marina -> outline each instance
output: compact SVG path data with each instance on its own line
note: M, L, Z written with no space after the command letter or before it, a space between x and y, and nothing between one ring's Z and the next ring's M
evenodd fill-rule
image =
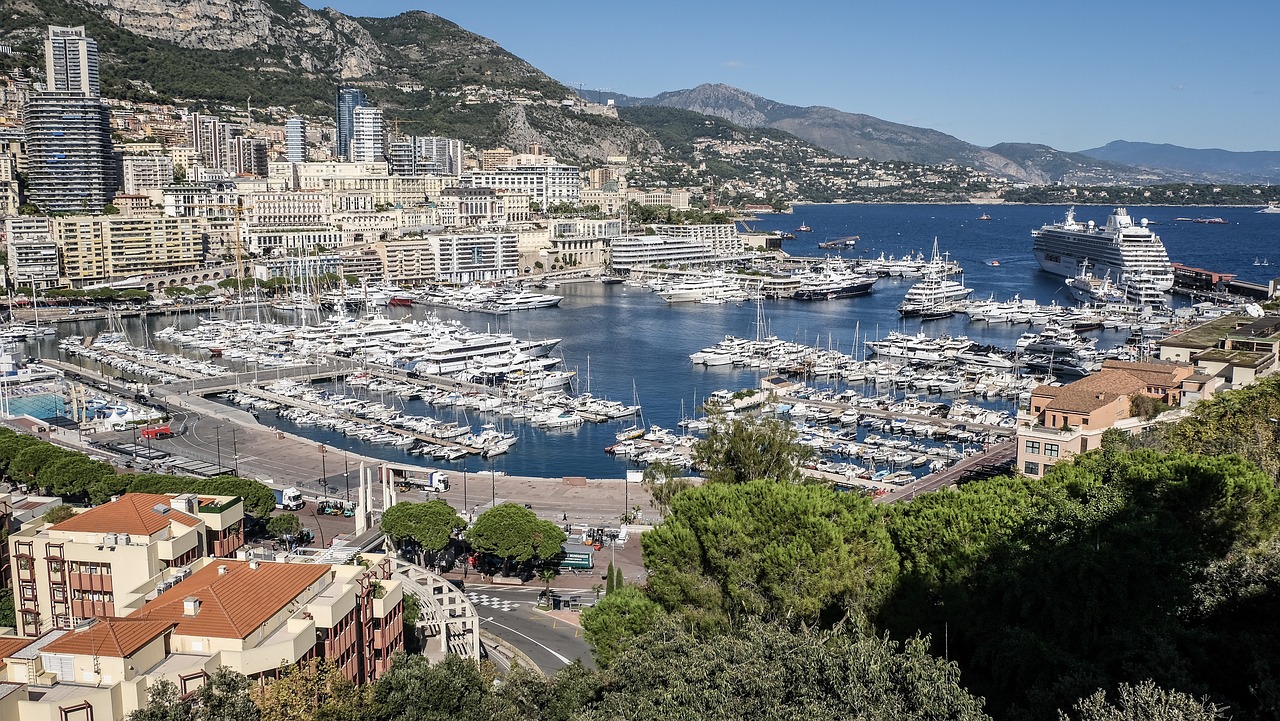
M138 383L228 391L228 381L208 374L218 369L244 386L242 396L218 401L257 412L259 422L331 447L391 461L530 476L615 478L654 459L679 461L706 421L693 411L716 392L754 392L778 375L801 386L779 394L771 411L795 424L802 437L821 451L822 472L852 478L918 476L999 439L1021 396L1052 376L1064 381L1106 358L1145 358L1152 337L1222 309L1176 302L1163 311L1126 304L1078 307L1061 278L1037 271L1025 234L1061 208L1006 208L1000 219L978 223L964 206L814 206L808 214L816 232L787 250L810 261L788 261L791 271L830 268L881 269L869 294L814 304L779 298L671 303L636 283L563 282L555 292L562 302L529 312L500 314L427 303L418 291L411 306L387 304L379 313L357 313L331 322L326 311L311 311L304 328L296 311L227 307L195 314L116 319L70 318L59 324L60 340L43 336L23 343L26 352L98 367ZM939 320L904 317L897 310L922 270L882 263L892 256L928 265L934 258L910 246L933 245L934 236L952 254L942 259L947 277L962 269L972 295ZM777 338L808 350L778 362L717 352L709 363L691 357L727 338ZM1178 231L1196 232L1199 225L1170 226L1170 254L1198 266L1232 268L1247 276L1263 245L1242 243L1232 263L1204 254L1223 251L1221 243L1174 251ZM428 336L443 325L474 341L467 349L499 348L453 365L438 344L410 343L406 327ZM302 362L342 370L320 375L302 391L273 385L277 374ZM1078 349L1018 344L1025 334L1061 333L1095 339ZM502 452L485 452L483 441L452 461L444 448L486 434L515 440ZM821 237L860 234L859 247L834 254L816 247ZM929 418L933 433L894 433L895 419ZM942 350L952 359L940 363L927 342L962 338L973 345ZM989 424L964 411L970 406L1004 415ZM629 428L644 449L616 448ZM636 415L610 415L631 405L637 396L646 402ZM589 402L608 399L612 405L593 414ZM885 447L881 440L908 441L905 448ZM375 422L353 410L386 415ZM553 392L564 400L554 403L539 394ZM128 339L129 352L108 345ZM879 225L857 214L883 215ZM372 427L348 434L360 422ZM948 433L976 433L968 440ZM340 402L352 411L331 411ZM897 233L918 239L909 245Z

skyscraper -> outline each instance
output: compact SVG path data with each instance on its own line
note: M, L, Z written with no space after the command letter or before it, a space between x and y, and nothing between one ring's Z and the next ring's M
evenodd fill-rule
M337 113L336 117L337 133L335 152L335 156L342 159L350 159L350 148L354 130L354 112L357 107L367 107L367 97L362 90L351 88L342 88L338 90L337 101Z
M86 36L83 26L74 28L49 26L45 44L47 89L52 92L76 93L89 97L100 97L98 49L95 40Z
M285 127L285 151L286 159L291 163L299 163L306 162L306 127L305 120L300 117L291 117L286 120Z
M46 92L33 95L25 106L24 120L28 157L28 200L46 212L99 213L111 200L118 185L113 155L109 112L100 99L72 92Z
M385 143L382 110L377 108L364 106L353 109L352 137L350 143L348 159L352 162L377 162L385 160Z

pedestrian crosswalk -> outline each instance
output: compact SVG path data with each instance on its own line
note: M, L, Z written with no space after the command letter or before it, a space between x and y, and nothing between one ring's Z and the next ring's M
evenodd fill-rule
M467 592L467 596L475 606L482 606L508 612L520 608L523 604L493 597L475 592Z

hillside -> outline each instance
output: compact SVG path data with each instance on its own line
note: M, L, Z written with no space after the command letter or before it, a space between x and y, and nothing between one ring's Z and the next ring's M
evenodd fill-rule
M867 158L880 161L904 161L926 164L956 164L968 166L1020 181L1039 184L1058 180L1064 175L1098 178L1100 182L1147 183L1181 179L1183 175L1144 171L1113 162L1103 163L1079 154L1064 153L1045 146L1005 144L991 148L982 148L939 131L895 123L864 114L851 113L823 106L802 107L786 105L722 84L704 84L692 89L668 92L649 98L616 95L610 96L621 106L658 106L678 108L723 118L744 127L754 128L767 127L785 131L834 153L854 158Z
M0 69L22 68L38 78L43 73L42 44L46 25L84 25L97 42L102 56L103 93L111 97L165 101L208 101L209 105L270 106L323 116L330 116L338 85L362 86L390 120L403 120L405 133L454 135L482 147L504 144L520 148L534 141L572 161L660 150L653 140L612 118L582 115L560 107L560 101L574 96L567 88L493 42L426 12L412 12L389 18L352 18L333 10L313 11L295 0L0 0L0 39L14 46L15 56L5 58Z
M1280 183L1280 151L1241 152L1218 149L1195 149L1168 144L1122 141L1114 141L1102 147L1081 151L1081 154L1103 160L1151 169L1162 172L1178 172L1196 176L1207 182L1242 183Z

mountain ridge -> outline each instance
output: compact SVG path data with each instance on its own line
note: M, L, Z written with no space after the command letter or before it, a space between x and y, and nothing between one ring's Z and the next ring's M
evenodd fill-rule
M1201 149L1165 144L1117 140L1104 146L1080 151L1084 156L1167 172L1179 172L1199 176L1211 182L1255 184L1280 182L1280 151L1231 151L1215 148Z

